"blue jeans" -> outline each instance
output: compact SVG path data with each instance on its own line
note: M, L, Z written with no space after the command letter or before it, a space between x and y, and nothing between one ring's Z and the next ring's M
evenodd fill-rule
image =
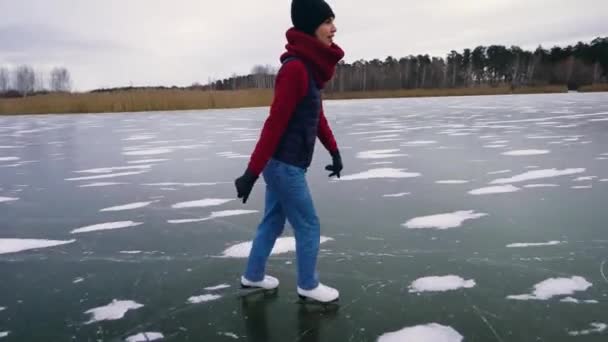
M320 241L320 224L305 177L306 170L271 158L265 168L263 174L266 183L265 208L264 216L258 228L252 247L244 276L251 281L260 281L264 278L266 263L277 238L282 234L287 218L294 229L296 244L297 270L297 282L299 287L305 290L315 289L319 283L316 267Z

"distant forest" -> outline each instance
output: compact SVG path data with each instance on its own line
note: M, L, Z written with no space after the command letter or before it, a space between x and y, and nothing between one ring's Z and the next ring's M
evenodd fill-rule
M360 60L351 64L342 62L338 65L335 76L326 87L325 92L341 92L433 88L461 88L465 87L508 85L515 87L524 86L567 85L569 89L577 89L581 86L608 82L608 37L597 38L588 44L582 42L564 47L556 46L548 50L540 46L534 51L526 51L517 46L506 47L501 45L480 46L460 52L452 50L445 58L422 55L403 57L399 59L389 56L384 60L374 59L370 61ZM277 70L270 66L258 66L254 67L250 75L233 77L209 83L203 89L228 90L259 88L272 88Z
M452 50L445 58L426 55L409 56L398 59L390 56L383 60L375 59L370 61L360 60L350 64L342 61L338 65L335 76L326 86L325 91L329 93L356 92L408 89L438 89L507 86L514 88L521 87L556 85L564 85L574 90L582 86L608 83L608 37L598 37L588 44L582 42L564 47L555 46L548 50L540 46L534 51L527 51L515 46L507 47L500 45L480 46L460 52ZM62 67L53 69L49 76L35 71L31 66L23 65L10 70L0 65L0 97L14 97L61 92L69 93L73 87L69 71ZM250 74L245 76L236 76L216 81L209 81L205 86L197 82L188 87L125 87L93 90L92 93L114 92L143 89L230 90L259 89L272 89L274 85L277 67L257 65L252 70Z

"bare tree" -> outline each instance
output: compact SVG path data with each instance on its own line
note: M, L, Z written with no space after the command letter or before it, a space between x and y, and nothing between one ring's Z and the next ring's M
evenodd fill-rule
M61 67L62 68L54 68L51 73L50 87L52 91L61 92L69 92L71 89L71 79L69 71L65 68Z
M30 66L22 65L16 69L15 74L15 87L17 91L21 93L24 97L33 92L36 82L36 78L34 70Z
M1 68L0 69L0 93L4 93L8 91L10 86L10 81L8 69L4 67L3 67Z

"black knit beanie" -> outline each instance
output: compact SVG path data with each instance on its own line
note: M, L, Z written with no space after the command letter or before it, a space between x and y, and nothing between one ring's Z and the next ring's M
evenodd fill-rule
M335 18L335 15L330 6L323 0L292 0L291 11L291 16L294 27L303 32L314 36L316 30L323 22L329 18Z

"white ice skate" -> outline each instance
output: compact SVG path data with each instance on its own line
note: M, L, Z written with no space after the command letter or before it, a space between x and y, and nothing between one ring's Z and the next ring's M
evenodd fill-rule
M250 281L243 276L241 278L241 285L243 288L250 289L275 290L274 289L278 288L279 284L279 280L271 276L266 275L262 281L254 282Z
M334 303L338 301L339 297L339 291L335 289L319 283L319 284L315 289L309 290L304 290L298 287L297 292L300 298L305 301L310 301L317 302L323 304Z

